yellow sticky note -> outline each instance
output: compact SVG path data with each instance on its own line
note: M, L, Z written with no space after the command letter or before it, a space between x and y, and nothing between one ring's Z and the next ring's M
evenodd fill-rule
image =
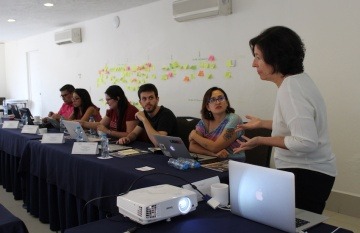
M225 72L225 78L231 78L232 76L231 72L230 71L226 71L228 72Z

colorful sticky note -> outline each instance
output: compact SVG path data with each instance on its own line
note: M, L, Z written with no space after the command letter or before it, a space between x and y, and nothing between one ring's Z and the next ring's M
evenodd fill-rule
M226 71L228 72L225 72L225 78L231 78L232 76L231 72L230 71Z
M214 55L210 55L208 59L208 61L215 61L215 59Z
M190 82L190 78L187 76L185 76L183 80L185 82Z
M203 77L204 75L204 71L202 70L201 69L198 73L199 78L200 77Z
M212 74L208 74L207 77L207 79L212 79L213 77L213 75Z

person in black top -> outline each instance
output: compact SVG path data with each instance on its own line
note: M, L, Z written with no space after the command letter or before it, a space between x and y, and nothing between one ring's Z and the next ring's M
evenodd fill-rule
M163 106L158 106L159 99L158 94L157 88L152 84L148 83L140 86L138 92L139 101L144 110L136 113L135 116L140 122L128 136L120 138L118 141L119 144L127 144L135 140L139 137L142 141L148 141L152 142L157 147L157 142L153 136L154 135L162 135L177 136L177 123L176 118L173 112L169 109Z

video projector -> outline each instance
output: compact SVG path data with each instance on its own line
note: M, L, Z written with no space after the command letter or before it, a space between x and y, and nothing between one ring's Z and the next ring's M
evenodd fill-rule
M167 220L175 216L187 214L189 212L195 210L198 204L197 199L197 194L193 191L189 190L166 184L153 186L131 191L124 195L117 197L117 204L120 213L136 222L137 222L143 225L167 219Z

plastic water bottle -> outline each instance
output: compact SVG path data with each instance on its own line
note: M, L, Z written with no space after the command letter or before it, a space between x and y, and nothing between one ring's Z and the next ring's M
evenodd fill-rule
M26 114L23 114L21 119L22 121L23 126L24 126L28 124L28 118Z
M62 115L60 118L60 132L65 133L67 133L67 131L63 121L64 121L64 117Z
M8 116L8 112L7 105L5 100L3 100L3 105L4 117L7 117Z
M92 128L90 128L90 134L94 136L96 135L96 130ZM89 121L90 123L95 122L95 120L93 116L90 116Z
M109 143L108 138L107 139L106 134L102 134L101 137L101 157L103 158L107 158L111 157L109 155L109 145L108 147Z
M189 169L189 164L185 163L173 158L170 158L168 162L169 165L176 168L180 170L185 170Z
M83 132L80 127L81 126L77 126L76 131L75 129L76 137L76 141L79 142L84 142Z
M201 166L201 164L197 161L193 159L187 158L178 158L177 160L184 163L188 164L190 168L200 168Z

